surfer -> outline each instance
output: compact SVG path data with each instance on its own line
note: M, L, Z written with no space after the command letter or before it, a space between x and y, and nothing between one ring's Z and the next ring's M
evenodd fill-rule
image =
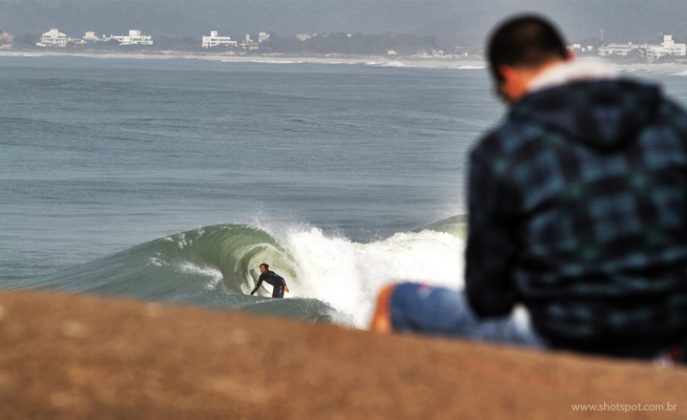
M263 282L266 282L273 286L273 291L272 298L283 298L284 292L290 292L290 291L283 277L280 276L274 272L269 270L269 265L263 262L259 267L261 274L255 287L249 295L254 295L261 286Z

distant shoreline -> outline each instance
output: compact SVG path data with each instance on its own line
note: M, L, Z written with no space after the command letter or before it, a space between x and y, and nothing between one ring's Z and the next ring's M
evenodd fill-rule
M298 64L364 65L378 67L448 70L487 70L487 62L474 58L466 58L458 56L429 56L411 55L385 56L345 54L296 55L282 54L233 55L214 53L171 51L137 52L84 51L80 52L49 50L42 51L32 50L0 50L0 58L7 57L69 57L103 59L160 60L192 60L229 63ZM608 61L619 69L627 72L676 73L683 73L687 76L687 63L617 63Z
M298 64L356 64L383 67L397 67L439 69L454 69L458 70L475 69L480 70L486 68L486 63L477 59L468 59L452 56L387 56L330 54L322 55L298 55L276 54L244 55L232 55L212 53L201 53L172 51L124 53L114 52L76 52L48 50L44 51L26 50L6 50L0 52L0 57L68 57L110 59L118 59L195 60L230 63Z

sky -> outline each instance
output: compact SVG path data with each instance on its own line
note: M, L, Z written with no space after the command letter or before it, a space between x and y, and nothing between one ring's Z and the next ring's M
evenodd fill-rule
M269 31L286 36L298 33L331 32L367 33L374 34L389 32L431 35L443 40L474 44L482 43L497 22L514 13L534 11L548 16L557 21L570 41L579 41L589 37L598 37L602 29L607 41L652 41L663 33L672 34L678 39L687 39L687 0L410 0L0 0L0 28L16 34L41 33L55 26L72 35L79 35L88 30L104 33L121 33L135 27L156 36L199 36L214 28L234 36L248 32Z

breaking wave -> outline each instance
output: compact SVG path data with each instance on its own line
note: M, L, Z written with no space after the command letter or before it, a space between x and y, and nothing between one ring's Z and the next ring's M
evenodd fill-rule
M388 281L410 279L456 288L460 287L463 269L462 256L464 222L459 218L452 218L413 232L398 233L385 239L364 243L355 242L341 235L326 233L315 227L287 227L280 230L243 225L222 225L210 226L172 235L138 245L124 251L46 276L18 280L14 287L46 288L77 292L136 297L149 300L176 303L187 303L212 308L236 309L255 313L297 318L317 322L333 322L359 327L365 326L369 320L377 291ZM263 286L256 297L246 296L254 286L258 267L261 262L268 262L271 268L286 279L291 292L286 299L271 299L270 285Z

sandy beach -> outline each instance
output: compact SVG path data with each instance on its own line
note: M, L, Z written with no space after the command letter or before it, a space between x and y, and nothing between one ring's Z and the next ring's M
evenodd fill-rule
M0 295L0 391L2 418L169 418L173 416L201 418L273 418L292 419L315 418L482 418L575 419L589 416L574 410L571 404L677 404L674 412L597 412L598 418L685 418L687 390L687 370L644 363L615 361L564 354L551 354L456 341L406 336L383 336L326 325L315 325L227 312L216 312L133 301L42 293L8 293Z

